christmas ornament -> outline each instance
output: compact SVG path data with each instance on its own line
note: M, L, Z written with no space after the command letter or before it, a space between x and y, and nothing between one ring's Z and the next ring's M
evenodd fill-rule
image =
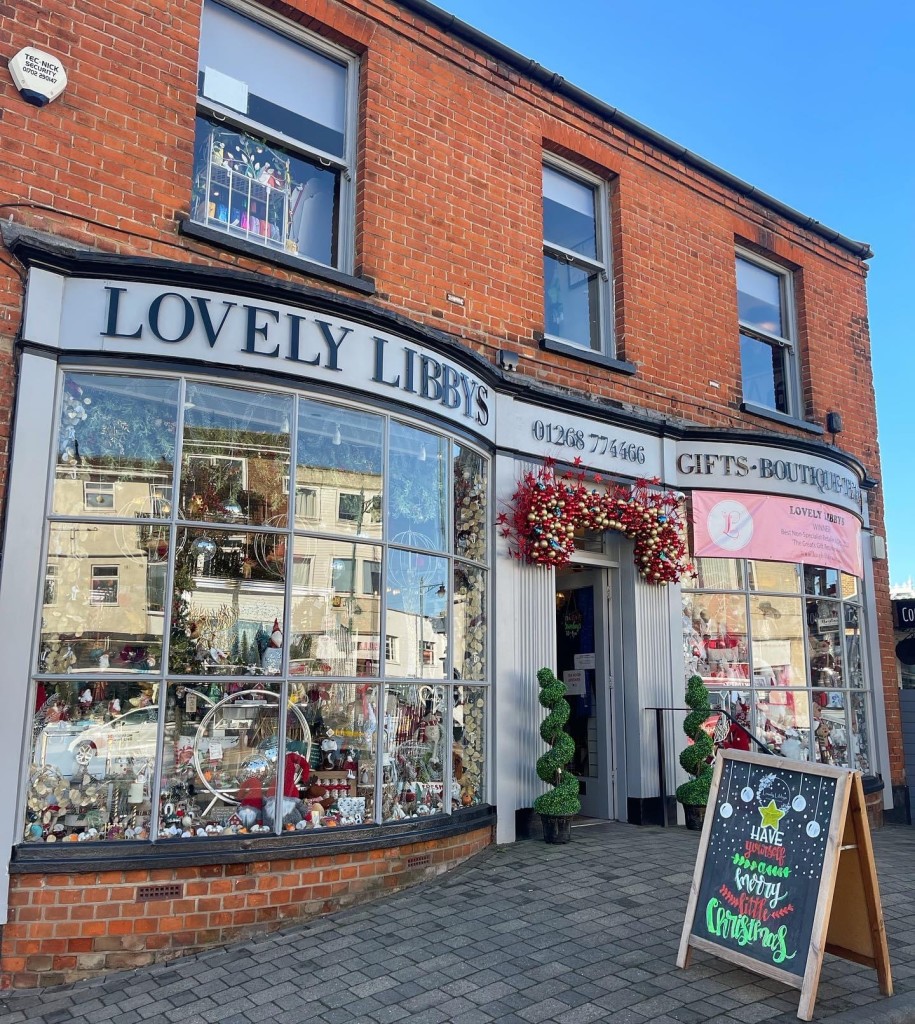
M679 495L659 486L658 479L638 479L632 486L612 485L605 490L587 488L587 473L568 471L558 477L550 460L537 471L529 473L522 479L512 499L511 513L501 513L497 520L502 536L509 539L511 556L535 565L562 567L569 564L575 548L576 530L618 531L634 541L634 562L641 575L650 583L678 582L684 574L693 574L694 570L687 558ZM593 482L599 485L601 478L594 475Z

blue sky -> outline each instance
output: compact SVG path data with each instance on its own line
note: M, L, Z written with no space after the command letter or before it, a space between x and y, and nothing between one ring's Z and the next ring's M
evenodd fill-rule
M868 294L891 581L898 583L915 576L915 341L905 310L915 297L915 59L915 4L882 0L866 3L837 0L698 1L648 0L640 4L593 0L438 0L439 6L684 146L791 206L847 236L870 243L876 255L869 263Z

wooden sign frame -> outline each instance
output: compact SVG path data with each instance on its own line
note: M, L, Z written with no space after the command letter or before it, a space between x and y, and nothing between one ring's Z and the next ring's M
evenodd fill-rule
M770 977L802 991L797 1017L808 1022L812 1018L824 956L826 952L876 969L880 991L885 996L892 996L893 989L884 920L860 773L845 769L736 750L725 750L718 753L677 959L677 967L688 968L693 948L708 952L763 976ZM804 974L800 976L692 934L709 844L715 820L718 793L725 760L835 779L835 797L829 823Z

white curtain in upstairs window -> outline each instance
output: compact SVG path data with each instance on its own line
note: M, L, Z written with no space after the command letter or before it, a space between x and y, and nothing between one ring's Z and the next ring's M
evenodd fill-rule
M250 19L216 3L207 2L204 7L199 59L199 70L211 68L246 84L249 94L259 97L340 133L345 131L346 67Z
M565 207L590 218L594 218L594 189L548 166L543 166L543 194L545 198L553 201Z

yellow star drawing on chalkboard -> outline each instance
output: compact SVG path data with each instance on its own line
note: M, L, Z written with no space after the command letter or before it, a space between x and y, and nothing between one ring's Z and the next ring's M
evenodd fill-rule
M758 809L762 820L762 827L769 827L777 830L779 823L785 812L778 808L773 799L769 804Z

